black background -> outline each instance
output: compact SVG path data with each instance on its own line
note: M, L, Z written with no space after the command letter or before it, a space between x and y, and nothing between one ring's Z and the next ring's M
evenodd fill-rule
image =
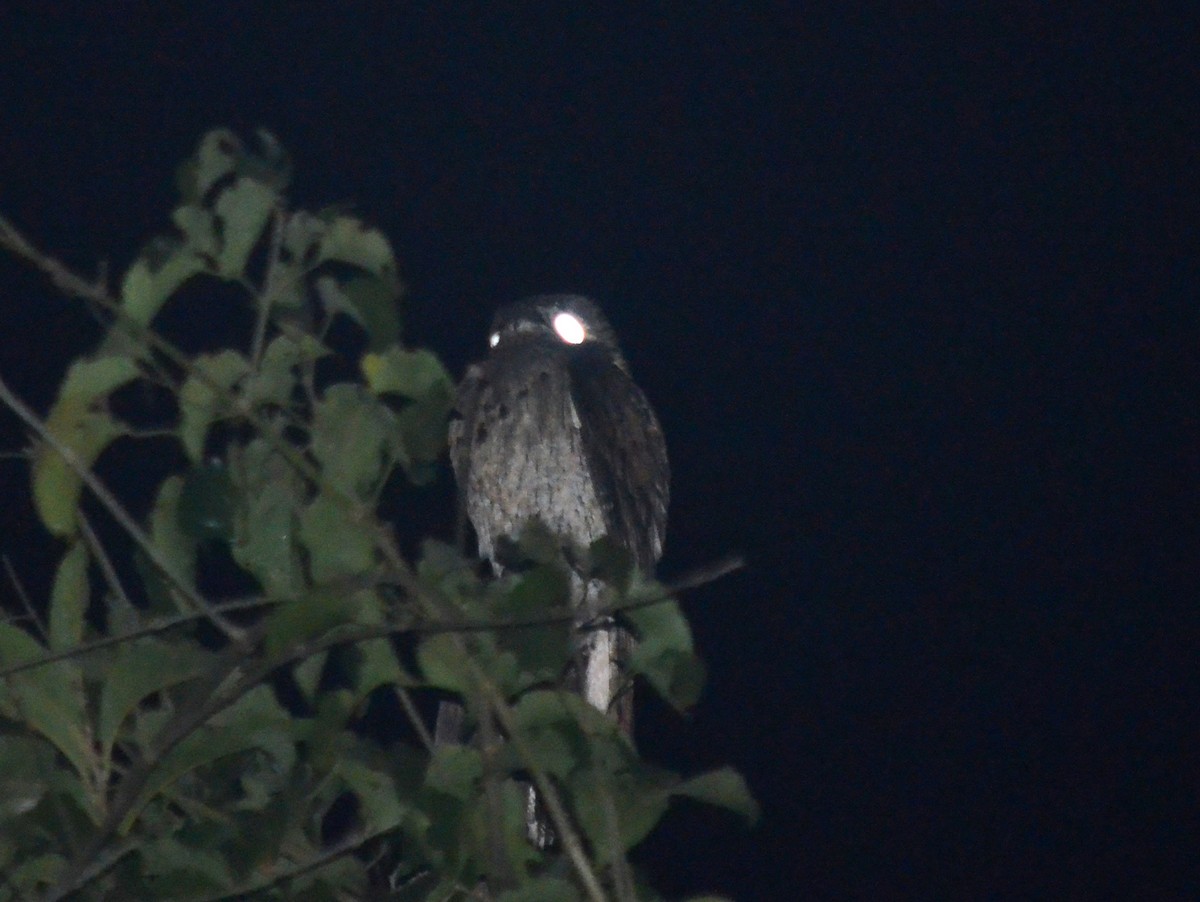
M675 472L665 577L741 549L751 567L687 599L712 685L686 722L653 712L643 720L643 751L684 770L734 763L766 806L757 830L706 809L681 808L640 856L669 894L714 890L745 899L832 897L1184 897L1196 878L1195 692L1198 448L1197 26L1185 15L1054 4L963 14L955 4L886 11L794 4L642 4L623 9L489 4L95 4L0 11L0 210L46 250L88 274L107 259L116 278L174 206L173 171L209 127L270 128L295 155L298 206L345 202L392 237L407 281L406 337L438 351L455 373L481 353L493 307L532 291L579 291L600 299L665 427ZM0 256L0 373L44 411L68 361L96 339L90 317L20 262ZM0 460L0 548L31 581L54 557L28 509L24 465ZM0 413L5 449L23 444L15 417Z

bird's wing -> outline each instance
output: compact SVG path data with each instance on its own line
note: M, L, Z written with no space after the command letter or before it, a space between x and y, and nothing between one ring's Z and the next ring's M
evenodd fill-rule
M471 443L470 437L474 429L474 422L478 409L478 397L484 382L482 366L473 363L467 370L457 389L455 405L457 416L450 421L448 439L450 461L454 472L457 484L465 490L470 463Z
M597 496L604 511L609 536L630 551L636 564L648 573L662 554L669 497L669 467L663 433L649 402L625 370L615 364L604 348L585 345L572 349L569 358L572 397L580 422L583 448Z
M471 453L471 437L475 428L475 420L478 410L478 398L485 379L481 365L472 364L467 370L457 389L455 408L458 415L450 421L448 435L448 452L457 487L458 506L456 532L460 548L465 545L464 537L466 526L466 495L469 477Z

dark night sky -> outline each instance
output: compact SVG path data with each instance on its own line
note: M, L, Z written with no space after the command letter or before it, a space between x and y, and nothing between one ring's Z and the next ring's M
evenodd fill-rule
M269 127L295 155L297 204L349 203L393 238L408 285L408 339L437 349L456 373L481 350L493 306L533 291L577 290L600 298L666 428L675 477L665 576L741 548L751 568L689 598L697 639L712 671L709 694L688 722L648 717L643 750L686 769L731 762L746 773L767 811L756 831L698 809L681 810L649 848L661 887L674 894L711 888L745 899L821 897L1179 897L1196 881L1196 791L1183 750L1194 749L1198 508L1197 349L1200 345L1197 66L1200 31L1187 16L1041 8L962 16L953 5L904 14L779 5L646 5L600 16L497 13L459 4L95 4L91 13L0 11L0 210L48 250L89 273L105 258L118 273L168 220L174 169L210 126ZM14 260L0 257L0 373L44 409L68 359L94 340L87 316ZM0 462L2 551L36 563L20 465ZM0 414L5 448L21 444L14 418Z

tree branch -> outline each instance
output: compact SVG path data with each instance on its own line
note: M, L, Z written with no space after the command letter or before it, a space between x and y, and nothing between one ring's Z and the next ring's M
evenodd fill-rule
M127 512L118 500L81 460L72 448L55 436L28 406L23 403L0 377L0 400L7 406L44 442L59 454L88 487L116 521L131 537L139 547L195 610L202 612L230 639L235 641L241 638L243 631L217 613L175 568Z

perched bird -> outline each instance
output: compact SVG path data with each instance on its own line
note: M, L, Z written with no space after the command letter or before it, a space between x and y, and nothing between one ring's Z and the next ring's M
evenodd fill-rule
M499 572L504 567L498 549L501 537L516 537L527 522L536 517L566 544L585 545L604 535L628 552L642 572L651 572L662 553L669 495L669 469L663 433L651 406L633 380L609 324L593 301L576 294L538 295L500 309L494 318L488 358L470 367L458 391L459 418L451 429L451 458L463 504L477 536L479 552ZM632 641L625 631L613 625L581 632L577 688L592 705L613 715L627 733L632 729L632 704L622 671ZM576 579L574 602L580 610L580 624L592 621L601 588L597 582Z

